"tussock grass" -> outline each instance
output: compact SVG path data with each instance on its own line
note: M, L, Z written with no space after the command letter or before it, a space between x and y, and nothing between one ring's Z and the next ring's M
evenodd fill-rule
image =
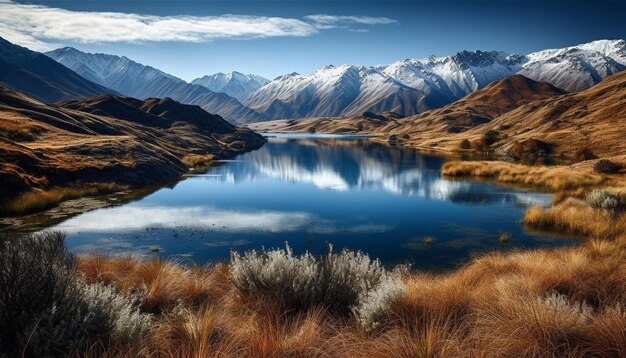
M578 247L490 253L474 258L466 265L452 272L435 274L403 271L401 278L402 293L379 311L375 328L363 325L358 316L327 308L320 304L303 306L295 309L262 292L257 292L257 296L244 295L234 281L232 263L199 267L185 266L176 262L153 260L143 261L128 257L84 257L77 259L77 274L71 271L73 259L70 255L63 276L82 280L93 291L88 302L96 302L96 308L109 301L125 302L123 297L138 297L139 306L122 305L128 313L122 316L152 317L149 329L125 331L135 337L130 345L124 341L91 340L68 351L72 356L91 357L437 357L616 357L626 352L626 314L623 306L626 298L626 243L622 240L602 240L590 239ZM58 236L53 242L54 252L65 255ZM30 274L1 276L40 279L41 275ZM286 256L283 250L279 260L298 261L300 256ZM24 270L33 264L29 261L24 261ZM130 307L139 307L141 312L133 311Z
M601 208L594 208L585 201L580 199L573 198L569 198L548 208L538 207L532 207L527 210L523 219L524 223L530 227L581 236L585 238L614 239L626 234L626 216L622 213L611 213Z
M215 155L213 154L200 154L196 155L189 155L182 158L181 161L189 168L193 168L199 166L206 165L210 163L215 159Z
M80 187L60 187L43 190L39 189L34 189L10 199L0 202L0 216L11 216L24 215L49 209L64 201L82 197L99 195L111 193L127 189L127 187L112 183L97 183L88 186Z
M539 166L535 167L505 162L493 161L452 161L444 164L441 171L444 176L453 177L481 177L496 180L504 183L517 184L536 187L541 187L551 191L576 190L582 187L598 186L606 183L607 179L601 175L567 167L559 166L549 167Z
M626 245L619 240L590 240L578 247L487 254L474 259L464 267L450 273L434 274L415 272L403 274L403 293L379 316L380 324L370 331L360 324L358 319L314 305L295 310L264 294L255 297L243 296L233 285L230 266L185 267L172 262L154 261L141 262L128 258L81 258L79 268L89 280L105 280L124 291L140 290L153 284L155 276L162 275L166 283L160 296L169 298L154 301L161 307L143 307L157 313L156 324L139 345L117 355L125 356L174 357L202 356L215 357L506 357L514 356L551 357L618 356L626 350L626 315L622 306L626 295ZM197 281L207 282L207 287L198 290Z

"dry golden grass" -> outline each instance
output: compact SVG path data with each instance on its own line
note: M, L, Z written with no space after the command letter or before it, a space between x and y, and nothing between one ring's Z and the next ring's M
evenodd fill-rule
M215 155L213 154L205 154L201 155L200 154L196 155L192 155L184 156L181 160L187 167L192 168L199 166L206 165L210 163L215 159Z
M52 188L44 190L38 189L34 189L9 200L0 203L0 216L4 216L23 215L48 209L53 207L64 201L87 196L93 196L111 193L127 189L127 187L112 183L98 183L83 187L72 187Z
M582 187L598 186L607 183L609 179L601 175L584 170L561 166L545 167L547 166L530 166L519 164L497 161L451 161L444 164L441 171L443 175L450 177L481 177L495 180L505 183L524 185L544 188L550 191L578 190Z
M534 228L551 230L558 232L594 238L613 239L622 235L626 234L626 218L623 214L611 215L590 207L587 203L579 199L572 198L568 198L548 208L536 207L532 207L527 210L524 217L524 223L529 226Z
M140 261L130 258L81 257L79 267L89 281L102 281L116 285L120 290L145 292L147 303L141 309L156 313L154 327L147 338L132 347L114 347L108 352L95 349L86 356L196 357L529 357L581 357L585 356L614 357L626 353L626 317L623 306L626 295L626 245L620 240L590 240L577 247L487 254L474 259L467 265L453 272L438 274L416 272L405 275L405 295L394 304L379 328L372 332L365 332L353 318L338 317L316 306L305 312L289 312L281 304L262 297L242 299L230 285L228 266L187 267L172 262L156 261Z

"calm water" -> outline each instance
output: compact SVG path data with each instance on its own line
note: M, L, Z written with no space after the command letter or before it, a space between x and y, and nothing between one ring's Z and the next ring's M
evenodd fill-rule
M486 250L556 246L571 244L573 240L528 233L520 222L524 209L529 204L546 205L551 200L548 195L503 188L487 183L444 180L438 173L444 159L419 154L413 151L379 145L365 139L279 135L268 142L263 148L220 163L202 175L189 177L170 188L163 188L140 200L123 205L84 213L55 226L68 233L70 249L79 253L156 255L201 263L227 258L230 250L281 247L287 242L296 251L310 250L321 253L329 242L336 248L347 247L364 251L388 264L410 261L415 267L438 270L454 267L474 253ZM505 245L499 242L500 232L508 232L511 238ZM425 237L432 237L432 245L424 244Z

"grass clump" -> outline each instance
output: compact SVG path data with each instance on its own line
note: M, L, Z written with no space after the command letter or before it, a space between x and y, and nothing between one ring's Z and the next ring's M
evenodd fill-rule
M551 191L568 190L574 190L579 188L599 185L605 182L605 179L596 174L561 166L546 167L530 166L519 164L496 161L451 161L444 164L441 171L444 176L453 177L481 177L495 180L505 183L524 185L536 187L541 187Z
M195 155L189 155L182 158L181 160L188 168L192 168L209 164L215 159L215 155L213 154L199 154Z
M11 216L24 215L46 210L56 206L63 201L89 196L93 196L106 194L127 189L127 187L112 183L99 183L88 186L80 187L69 187L53 188L44 190L38 189L34 189L10 199L6 200L0 202L0 216Z

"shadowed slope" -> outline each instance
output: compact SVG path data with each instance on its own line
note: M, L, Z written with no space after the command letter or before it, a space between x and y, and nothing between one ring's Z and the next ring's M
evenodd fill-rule
M0 38L0 82L15 90L21 91L44 102L50 103L66 99L88 97L104 93L115 93L114 91L92 82L82 77L73 71L42 54L14 44Z
M78 184L112 182L126 185L139 186L176 179L188 169L180 160L189 155L209 155L225 156L259 147L264 143L264 139L250 130L234 127L218 116L207 113L196 106L183 105L170 99L142 101L126 97L100 96L88 100L65 102L57 106L49 106L0 86L0 160L0 179L4 184L0 195L12 196L33 187L40 188Z

